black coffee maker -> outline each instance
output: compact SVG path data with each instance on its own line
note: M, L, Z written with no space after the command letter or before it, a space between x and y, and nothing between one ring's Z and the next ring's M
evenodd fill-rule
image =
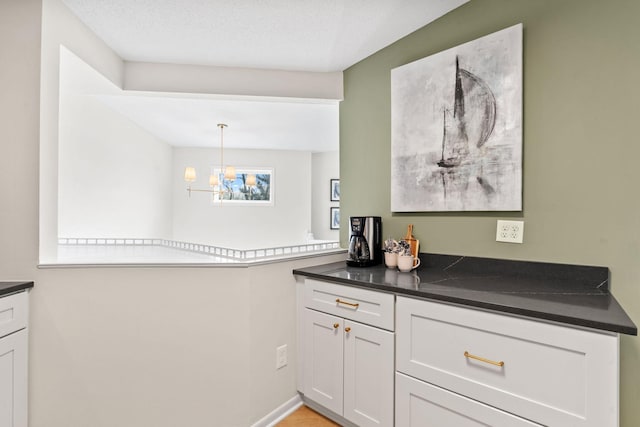
M383 256L381 245L381 217L365 216L367 217L358 216L360 217L350 217L350 235L348 253L348 258L346 262L348 266L364 267L381 264Z

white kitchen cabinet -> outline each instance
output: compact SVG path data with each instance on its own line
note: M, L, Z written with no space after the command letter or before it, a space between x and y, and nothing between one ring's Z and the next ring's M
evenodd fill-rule
M533 422L548 426L618 427L618 368L619 346L617 334L570 327L474 309L402 297L398 297L396 307L397 322L396 335L397 369L400 373L417 379L431 395L447 396L437 407L416 395L404 380L398 383L396 393L397 408L396 427L420 425L410 417L422 417L423 422L436 427L454 425L436 421L453 414L460 414L470 419L481 419L488 406L498 409L492 416L503 416L502 411ZM514 422L496 422L488 425L521 425ZM408 402L420 402L411 404L410 416L405 413Z
M27 329L28 307L27 292L22 292L0 298L0 427L27 427L27 366L28 360L27 356L28 340Z
M360 426L392 426L394 410L394 333L351 321L345 320L344 369L344 417Z
M304 395L337 414L342 415L343 411L343 395L344 345L343 333L344 325L342 318L311 310L306 308L304 316L303 327L305 338L303 350L305 367L304 372Z
M303 363L303 392L305 397L339 415L358 426L393 426L394 408L394 332L362 323L363 319L379 325L383 324L393 328L393 295L310 280L305 282L305 291L302 334ZM325 312L317 311L322 308Z

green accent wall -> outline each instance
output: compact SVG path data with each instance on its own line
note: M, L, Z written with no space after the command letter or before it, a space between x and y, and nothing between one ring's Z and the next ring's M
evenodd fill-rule
M414 235L420 240L422 252L606 266L610 267L613 293L635 322L640 325L640 126L640 85L634 82L640 78L640 2L636 0L473 0L344 71L344 99L340 108L342 245L346 246L348 235L347 218L353 215L382 215L384 236L403 237L408 224L414 224ZM394 68L521 22L524 27L523 130L523 212L420 213L398 214L390 213L390 70ZM640 424L640 341L637 337L621 336L621 427L632 427ZM496 219L522 219L525 223L523 244L496 243Z

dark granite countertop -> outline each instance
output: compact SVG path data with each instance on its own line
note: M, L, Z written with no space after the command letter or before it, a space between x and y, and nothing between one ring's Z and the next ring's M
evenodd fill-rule
M390 269L382 265L363 268L346 266L346 262L340 262L293 270L293 274L354 286L418 297L455 303L540 319L637 336L637 327L609 291L609 269L605 267L582 266L432 254L420 254L422 265L412 273L402 273L395 269Z
M34 282L27 282L16 281L12 282L0 282L0 297L13 293L31 288L34 286Z

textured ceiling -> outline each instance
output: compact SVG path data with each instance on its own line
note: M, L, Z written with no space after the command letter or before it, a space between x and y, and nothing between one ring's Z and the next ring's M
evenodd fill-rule
M62 0L75 14L125 60L136 61L307 71L341 71L459 6L469 0Z

